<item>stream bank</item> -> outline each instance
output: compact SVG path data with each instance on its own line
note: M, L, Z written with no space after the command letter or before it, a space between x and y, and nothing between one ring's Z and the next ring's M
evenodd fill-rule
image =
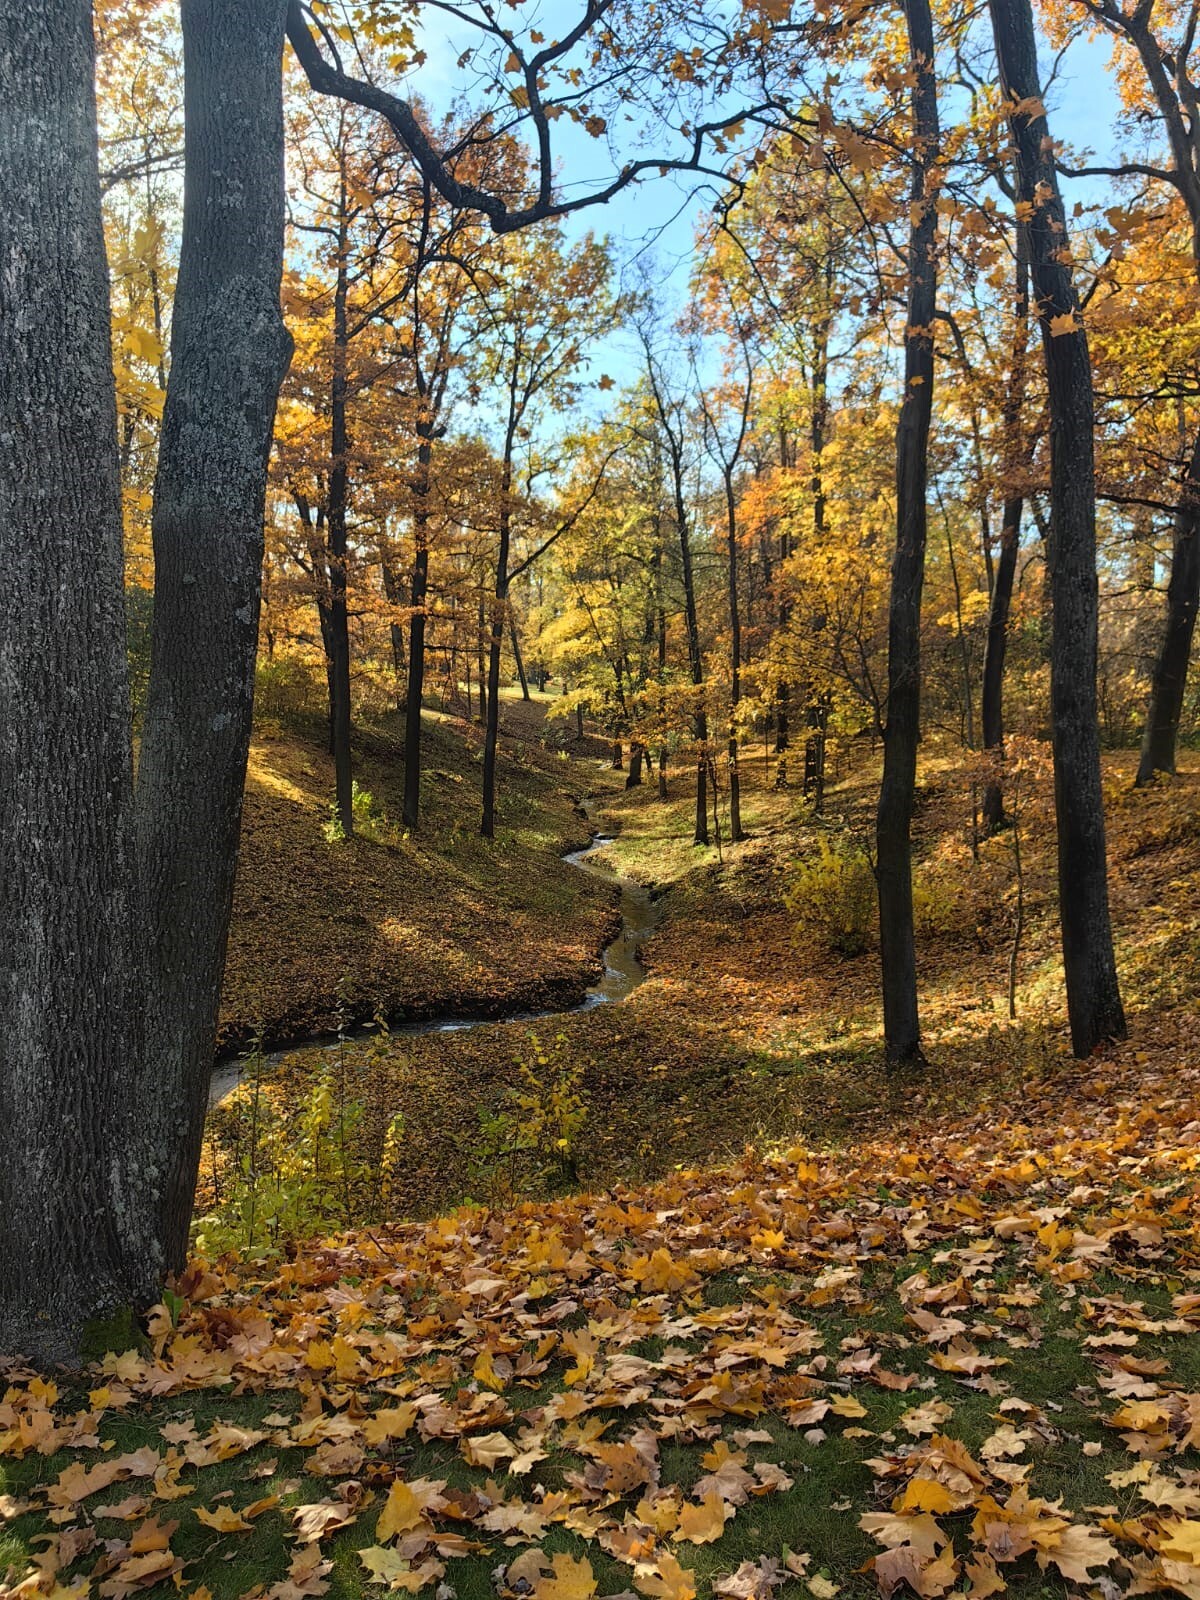
M561 1003L481 1015L461 1006L389 1025L389 1034L398 1039L468 1032L490 1024L529 1024L588 1011L594 1007L623 1001L647 978L640 952L660 921L661 908L651 887L620 876L591 859L614 843L617 835L596 830L587 846L562 853L562 861L602 882L617 893L619 926L601 952L602 975L579 996L577 987ZM371 1024L337 1034L321 1033L267 1051L266 1059L272 1066L309 1050L328 1051L343 1037L365 1038L375 1031ZM245 1054L219 1056L210 1080L209 1107L218 1106L242 1082L246 1068ZM593 823L595 806L588 796L579 807Z

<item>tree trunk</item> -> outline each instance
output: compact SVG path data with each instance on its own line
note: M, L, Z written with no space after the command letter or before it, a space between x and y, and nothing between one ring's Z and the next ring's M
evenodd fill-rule
M392 620L389 625L389 630L398 700L403 693L407 678L404 630L399 622ZM392 606L400 607L402 600L401 580L391 559L384 559L380 562L386 600Z
M522 694L523 701L529 702L531 698L527 677L521 653L515 617L510 615L509 623L510 641Z
M304 534L313 586L313 598L317 609L327 687L327 747L331 756L334 748L334 726L333 709L335 697L333 662L334 648L329 594L330 590L328 547L325 531L326 506L311 504L305 494L297 491L294 496L297 511L305 530Z
M183 0L186 144L182 250L172 324L172 356L154 496L155 611L150 692L138 771L137 818L148 962L145 1072L132 1087L144 1119L143 1168L161 1181L161 1251L170 1270L183 1266L201 1144L235 872L252 709L261 577L266 476L277 394L292 348L278 308L284 225L282 71L284 0Z
M328 500L330 689L331 742L335 776L335 801L337 817L346 839L354 832L351 724L350 642L348 625L347 514L348 490L347 373L348 330L347 325L348 276L345 177L343 171L339 192L338 247L334 302L331 398L330 472Z
M117 429L110 349L109 295L97 165L91 5L81 0L29 7L24 0L0 0L0 425L5 461L0 477L0 557L11 593L0 629L0 676L7 711L0 719L0 833L6 852L0 876L0 1124L5 1142L0 1174L0 1350L49 1362L75 1356L81 1327L151 1287L160 1263L154 1239L130 1213L112 1162L128 1142L135 1105L121 1103L121 1084L142 1051L132 861L132 786Z
M1177 741L1200 593L1200 433L1195 441L1174 517L1172 555L1164 629L1153 672L1151 692L1136 781L1142 787L1158 773L1175 773Z
M511 534L511 512L509 498L511 487L509 464L506 459L502 483L495 588L491 621L488 667L488 681L483 770L481 835L489 839L494 836L494 817L498 737L499 687L502 644L507 607L509 554Z
M741 661L742 639L739 603L736 499L732 474L727 469L723 474L726 505L727 535L727 572L730 625L731 710L728 749L730 768L729 784L730 838L733 843L744 839L740 813L740 777L738 766L737 714L741 696Z
M911 832L920 723L920 622L927 526L927 459L934 373L933 323L936 306L936 198L930 176L938 155L939 132L933 30L929 0L905 0L912 75L913 145L912 222L909 241L904 395L897 431L897 538L890 595L887 718L876 831L885 1053L889 1065L921 1061L912 889Z
M787 752L789 745L789 721L790 687L785 679L777 685L775 708L775 754L780 757ZM780 530L777 575L782 590L786 583L786 564L791 554L791 537L786 525ZM785 637L791 614L791 606L784 592L780 598L778 608L778 629L781 638ZM791 465L786 428L781 421L779 435L781 468L787 470ZM786 783L786 764L781 761L778 765L777 781Z
M645 751L643 745L636 740L631 743L629 770L625 784L626 790L636 787L641 786L643 779L642 771Z
M1017 494L1005 499L998 560L995 565L983 669L981 714L983 748L998 757L1003 753L1003 680L1011 603L1019 548L1023 497ZM985 786L982 804L983 833L988 838L1004 824L1003 789L999 779L990 779Z
M1028 205L1032 286L1040 322L1047 378L1051 439L1052 534L1049 557L1052 590L1051 695L1058 845L1058 875L1064 964L1072 1047L1083 1058L1104 1041L1124 1037L1126 1031L1113 950L1107 886L1105 830L1096 701L1098 589L1095 554L1094 397L1087 341L1069 263L1069 239L1038 77L1035 30L1029 0L989 0L998 60L1018 162L1018 201Z
M1029 294L1029 244L1027 227L1018 224L1012 362L1004 409L1005 473L1010 482L1003 506L999 558L991 575L989 616L982 681L981 714L983 748L998 757L1003 753L1003 683L1011 603L1020 542L1023 495L1012 479L1026 466L1026 453L1021 445L1020 432L1026 385ZM984 837L992 835L1004 822L1003 789L998 777L985 784L982 808Z
M419 824L422 757L422 719L425 667L426 615L429 563L428 524L429 520L428 503L432 439L423 431L418 442L417 471L414 483L414 550L411 580L411 605L408 636L408 662L405 713L403 820L406 827L415 829ZM470 715L470 678L468 657L468 719Z
M690 673L696 693L693 715L694 733L698 747L695 821L693 844L705 846L709 844L707 801L707 719L703 699L704 675L699 633L692 559L681 464L676 458L673 469L676 517L680 544L685 603L685 617Z
M487 613L486 602L481 592L478 605L476 653L479 709L479 721L486 723L488 698L486 686L487 670L485 655L485 641L487 637Z

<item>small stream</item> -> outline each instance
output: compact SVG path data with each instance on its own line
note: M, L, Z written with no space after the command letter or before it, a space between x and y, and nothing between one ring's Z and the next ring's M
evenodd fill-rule
M584 1000L575 1006L523 1011L501 1019L466 1017L449 1012L416 1022L392 1024L388 1031L395 1036L415 1036L464 1031L484 1026L524 1024L589 1010L601 1005L623 1001L647 976L639 952L658 924L662 910L648 887L617 875L590 858L613 843L616 835L596 833L587 847L564 854L563 861L620 890L621 930L602 952L604 970L601 979L587 990ZM210 1079L209 1107L216 1106L236 1088L244 1075L245 1059L236 1058L217 1062ZM266 1057L271 1065L308 1048L333 1048L334 1040L324 1035L299 1041ZM370 1026L354 1030L350 1037L368 1037L374 1030Z

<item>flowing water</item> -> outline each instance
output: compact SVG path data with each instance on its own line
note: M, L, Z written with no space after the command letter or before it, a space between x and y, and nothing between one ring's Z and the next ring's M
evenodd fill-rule
M614 836L597 833L587 847L563 855L564 861L620 890L621 930L602 952L604 973L576 1006L518 1012L506 1018L468 1018L450 1012L420 1021L390 1026L390 1034L416 1036L469 1030L484 1026L524 1024L592 1009L600 1005L622 1001L645 980L646 972L640 957L641 947L652 934L659 920L660 908L647 887L615 874L591 858L614 842ZM209 1106L215 1106L228 1096L242 1079L246 1062L241 1058L217 1062L210 1079ZM334 1047L328 1036L299 1041L266 1058L274 1063L303 1049ZM372 1028L355 1029L354 1037L368 1037Z

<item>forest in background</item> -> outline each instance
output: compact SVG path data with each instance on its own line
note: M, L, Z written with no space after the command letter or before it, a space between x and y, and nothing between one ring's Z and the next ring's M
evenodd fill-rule
M299 0L0 0L0 555L13 592L0 637L0 885L0 1593L113 1598L168 1586L206 1600L432 1591L436 1600L758 1600L863 1596L1200 1594L1195 1226L1197 691L1188 674L1200 585L1200 443L1193 334L1200 251L1200 98L1191 63L1200 9L1172 0L800 5L582 0L576 12L478 0L301 4ZM1118 118L1101 129L1062 90L1079 61Z

